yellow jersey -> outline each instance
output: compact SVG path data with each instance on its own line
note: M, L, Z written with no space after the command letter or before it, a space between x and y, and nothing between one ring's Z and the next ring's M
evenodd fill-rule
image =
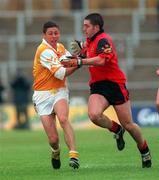
M54 76L56 71L63 66L61 64L59 59L71 55L65 48L61 43L57 43L57 50L56 50L47 43L45 39L43 39L41 44L39 45L35 54L34 60L33 71L33 75L34 81L33 86L33 90L40 91L50 90L62 88L66 87L66 78L60 79L55 76Z

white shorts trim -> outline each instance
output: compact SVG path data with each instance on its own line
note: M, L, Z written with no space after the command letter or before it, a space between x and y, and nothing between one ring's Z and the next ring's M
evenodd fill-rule
M56 90L42 91L34 91L34 93L32 99L35 109L38 114L38 115L42 116L43 115L49 115L53 113L54 106L56 102L62 99L67 99L65 100L69 102L69 93L68 89L64 88L61 88Z

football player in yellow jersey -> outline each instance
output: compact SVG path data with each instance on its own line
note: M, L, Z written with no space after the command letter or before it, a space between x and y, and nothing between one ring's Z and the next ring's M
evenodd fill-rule
M49 21L43 24L43 38L41 44L39 45L35 54L33 69L33 76L34 80L33 87L34 92L33 97L33 102L36 110L39 115L45 131L48 137L49 143L51 147L52 153L51 162L54 169L59 169L61 165L60 156L60 147L58 131L56 125L56 117L57 117L62 128L64 132L65 143L68 147L69 151L69 164L73 169L79 168L79 164L78 153L76 150L74 133L71 125L68 119L69 111L69 107L68 103L69 99L69 92L67 87L66 78L67 76L72 74L78 67L73 67L65 68L61 65L60 60L65 58L71 55L65 48L62 44L58 42L60 37L60 30L58 25L51 21Z

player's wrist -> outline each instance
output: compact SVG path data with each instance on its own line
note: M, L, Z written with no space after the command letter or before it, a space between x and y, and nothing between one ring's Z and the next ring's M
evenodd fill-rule
M82 67L83 63L82 58L77 58L77 66L78 68Z

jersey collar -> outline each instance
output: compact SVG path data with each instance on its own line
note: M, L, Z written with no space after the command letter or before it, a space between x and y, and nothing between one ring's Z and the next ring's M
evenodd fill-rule
M89 41L93 41L98 35L104 32L104 30L102 29L96 33L90 38L89 37Z

